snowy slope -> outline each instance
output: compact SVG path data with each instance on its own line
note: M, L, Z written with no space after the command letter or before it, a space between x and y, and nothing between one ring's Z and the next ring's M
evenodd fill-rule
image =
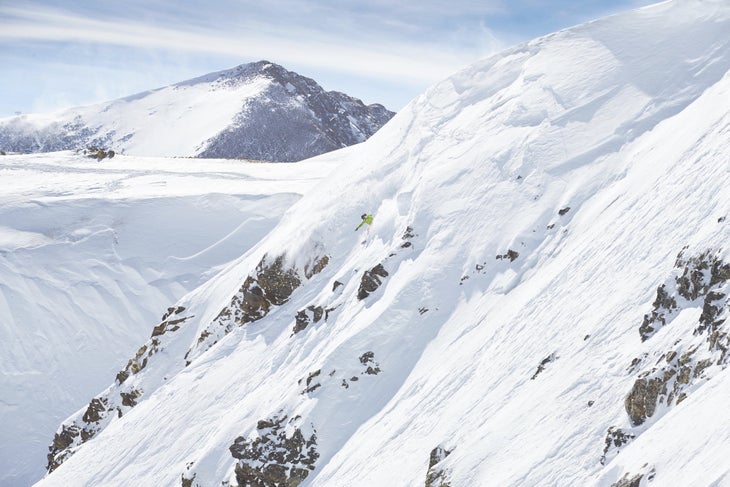
M10 152L42 152L79 149L90 145L105 147L128 155L241 158L275 161L296 161L364 141L392 117L393 113L378 104L366 106L359 100L338 92L326 92L314 81L266 61L259 61L106 103L70 109L56 113L23 115L0 120L0 149Z
M286 209L333 167L334 162L304 163L300 165L248 163L242 161L157 159L119 156L101 162L68 152L38 155L0 156L0 373L0 485L29 485L42 476L49 438L63 419L80 407L113 376L117 368L150 335L149 323L159 318L163 310L213 275L216 269L248 249L270 231Z
M730 5L720 0L678 0L592 22L521 45L476 64L431 88L364 144L350 149L337 170L288 210L277 227L235 263L176 303L126 365L120 362L116 380L59 428L53 442L52 473L38 485L277 485L334 486L413 485L727 485L730 468L719 451L730 441L729 414L722 405L730 390L727 365L730 277L729 224L730 136ZM376 216L370 235L352 232L364 210Z

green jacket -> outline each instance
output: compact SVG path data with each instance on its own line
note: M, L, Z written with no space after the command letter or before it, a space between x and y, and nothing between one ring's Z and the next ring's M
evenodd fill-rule
M365 218L364 217L362 221L355 230L357 231L358 230L366 224L371 225L373 221L373 217L372 214L367 214Z

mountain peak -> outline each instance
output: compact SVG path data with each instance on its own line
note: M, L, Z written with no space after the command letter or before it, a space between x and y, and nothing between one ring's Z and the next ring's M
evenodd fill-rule
M296 161L365 141L395 114L377 103L366 107L360 100L338 92L327 92L316 82L269 61L261 60L177 83L173 85L102 104L68 110L54 117L14 117L0 121L0 151L25 153L78 149L91 145L108 148L127 155L239 158L287 162Z

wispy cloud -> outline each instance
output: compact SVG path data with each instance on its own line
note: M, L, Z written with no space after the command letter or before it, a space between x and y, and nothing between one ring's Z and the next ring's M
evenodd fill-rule
M297 25L281 25L281 18L276 23L278 27L260 17L246 19L247 29L237 30L229 20L227 25L213 27L209 25L202 26L187 22L173 22L166 26L126 19L101 18L49 8L4 6L0 8L0 37L4 42L21 41L97 43L141 49L163 49L234 56L244 59L268 58L284 63L291 62L371 77L399 78L405 81L434 81L472 60L484 52L496 49L498 41L482 26L475 33L484 38L479 40L462 35L469 45L457 45L441 43L436 39L409 39L391 34L385 35L383 25L378 25L375 35L366 36L356 32L344 40L340 32L331 34ZM441 2L433 2L437 7L441 8Z
M0 81L0 116L34 107L55 107L96 101L99 93L115 97L161 86L246 62L267 59L314 78L328 89L334 89L397 109L435 82L509 44L619 10L648 4L654 0L553 0L427 0L394 2L390 0L191 0L181 2L169 0L29 0L13 3L0 1L0 63L5 68Z

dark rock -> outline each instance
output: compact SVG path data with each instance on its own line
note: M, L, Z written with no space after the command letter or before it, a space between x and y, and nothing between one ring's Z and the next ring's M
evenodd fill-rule
M361 364L367 366L363 374L372 375L378 375L381 371L379 364L374 361L374 354L371 350L358 357Z
M558 358L555 353L551 353L548 357L544 358L538 366L537 369L531 378L531 380L534 380L539 374L545 370L547 364L552 362L556 360Z
M324 309L320 306L309 306L308 308L313 314L313 320L315 323L319 322L322 318L324 314Z
M364 299L377 290L382 283L384 278L390 274L384 269L383 264L379 264L363 274L357 297L360 300Z
M304 274L307 279L311 279L315 275L319 274L329 263L329 256L325 255L316 259L311 263L306 264L304 268Z
M639 331L642 341L644 341L651 337L660 327L666 325L666 315L677 309L677 303L675 298L667 293L665 284L661 284L657 289L657 294L653 304L653 309L651 313L644 315L643 321Z
M193 317L193 315L173 320L163 320L160 324L153 328L151 337L155 337L163 334L167 332L172 332L176 331L180 328L180 324L184 323L188 319Z
M441 462L453 452L445 449L441 446L438 446L432 450L429 457L429 466L425 483L425 487L450 487L450 482L448 478L448 473L445 469L437 467Z
M364 365L370 362L374 359L374 354L372 351L368 351L361 355L359 358L360 363Z
M49 448L49 452L47 456L47 464L46 469L48 473L52 472L62 464L67 458L70 452L69 448L80 438L81 428L74 424L70 425L62 425L60 432L55 434L53 442Z
M562 216L566 214L570 211L571 207L568 206L568 207L563 208L558 211L558 213L561 217Z
M174 314L178 314L185 310L185 307L179 306L177 307L168 307L166 312L162 317L160 321L165 321Z
M87 148L76 151L82 153L88 157L100 160L107 158L112 158L115 156L115 152L113 150L109 150L102 148L91 146L87 147Z
M122 370L116 375L116 379L117 381L120 385L124 382L129 378L130 374L127 370Z
M120 396L122 400L122 405L129 407L133 407L137 405L137 400L142 394L138 389L133 389L128 392L120 392Z
M293 333L297 333L305 329L310 324L310 319L305 310L299 310L295 318L295 325L293 329Z
M193 483L195 479L196 475L194 473L191 478L187 478L183 475L181 475L181 487L193 487Z
M710 356L694 358L699 346L695 345L685 352L671 350L661 356L656 367L642 373L636 380L625 400L625 408L633 424L640 425L653 415L658 404L662 403L668 406L679 403L686 398L694 380L702 376L705 370L716 360L718 365L726 363L730 339L722 327L726 321L727 295L719 289L730 280L730 265L725 263L711 249L694 256L685 256L686 248L678 254L675 265L678 272L657 288L657 295L651 313L645 315L639 330L642 341L648 339L684 309L697 307L702 299L702 311L696 327L692 332L693 336L705 335L709 353L720 352L719 360ZM628 369L633 372L643 360L636 358ZM668 289L677 289L670 293Z
M402 236L402 240L404 240L404 242L401 246L401 248L408 248L412 246L412 244L409 240L417 236L413 234L413 228L409 225Z
M312 321L315 323L319 322L325 314L325 310L320 306L309 305L305 310L298 311L295 317L295 325L293 329L293 333L297 333L304 330ZM311 312L311 318L309 317Z
M69 426L63 425L60 433L56 433L54 437L52 448L58 450L65 449L73 443L75 438L79 435L80 428L75 424Z
M87 409L82 418L84 422L88 423L100 421L107 410L107 406L108 402L102 398L93 398L90 403Z
M635 357L632 361L630 365L627 369L630 373L633 372L637 365L638 365L642 362L643 358L637 357Z
M703 310L699 320L700 325L697 329L697 332L701 333L710 328L717 329L725 320L719 320L718 318L723 310L727 296L723 293L709 291L706 295L703 306Z
M679 253L674 266L681 271L674 278L676 292L670 295L667 291L666 283L659 286L657 290L657 296L653 304L653 309L651 313L644 316L643 322L639 330L642 340L646 340L662 327L682 309L695 306L694 302L700 298L704 300L702 314L697 332L702 333L706 330L714 331L724 320L718 320L723 305L716 306L716 302L726 299L726 296L718 291L718 287L730 280L730 264L725 263L709 250L693 257L685 257L685 248Z
M246 278L237 292L231 299L230 304L221 310L218 315L208 327L202 331L196 345L187 352L185 357L189 363L188 357L193 356L208 349L222 337L229 333L236 327L255 322L268 314L272 307L281 305L287 302L292 294L302 283L297 269L285 265L285 256L281 255L271 260L266 254L258 264L254 273ZM305 275L311 277L322 271L329 261L329 256L316 257L305 266ZM299 321L295 328L306 326L303 314L299 315Z
M710 288L730 280L730 264L726 264L714 254L711 250L708 250L695 257L685 258L684 251L679 253L675 266L679 269L683 269L682 275L676 278L677 288L678 294L688 300L693 301L707 294ZM709 280L706 278L709 273Z
M333 284L332 292L334 292L338 287L343 286L343 283L339 281L335 280Z
M307 376L306 381L306 389L301 393L303 394L312 392L321 386L319 382L312 384L313 380L320 375L322 369L319 369L313 372L312 372ZM303 382L300 379L299 383Z
M640 487L641 481L643 478L643 474L638 474L632 477L628 476L631 475L627 473L618 481L611 485L611 487Z
M605 465L610 456L612 457L619 453L621 447L634 439L636 435L624 431L620 428L612 427L608 429L605 441L605 445L601 459L601 464Z
M626 411L634 425L639 425L643 423L654 414L655 409L659 395L666 392L666 382L659 377L650 379L644 378L640 378L636 380L624 403Z
M263 296L269 306L274 305L279 306L287 302L292 293L302 283L296 272L293 268L287 269L284 268L284 256L279 256L269 265L260 264L257 268L257 282L259 287L253 289L260 289ZM315 261L317 262L308 273L310 277L316 274L315 269L321 270L328 262L328 258L322 258ZM257 293L256 300L259 297Z
M519 253L518 252L511 249L509 249L506 253L501 255L497 255L496 258L498 260L507 259L511 262L512 262L519 257Z
M235 473L238 486L296 486L306 479L318 459L316 432L306 438L298 426L300 420L298 416L287 421L287 416L275 417L265 420L260 420L257 425L259 436L252 439L238 437L229 448L232 456L238 460L235 467ZM293 433L287 438L287 428L294 428Z

